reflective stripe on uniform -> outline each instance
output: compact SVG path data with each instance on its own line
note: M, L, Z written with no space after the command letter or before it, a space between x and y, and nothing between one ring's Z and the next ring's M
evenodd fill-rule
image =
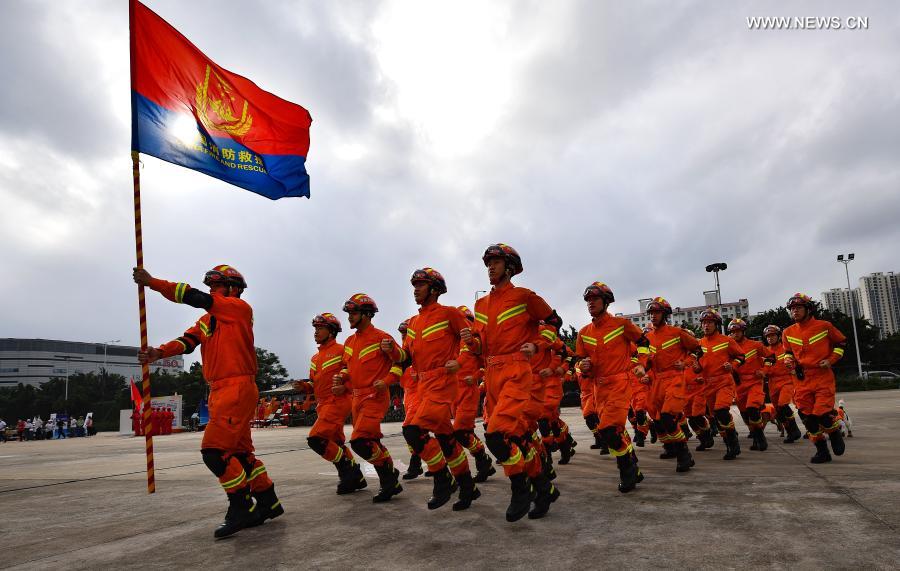
M597 344L597 339L586 335L582 334L582 341L587 344L589 345L596 346Z
M826 330L818 333L814 335L809 338L809 345L811 345L823 339L828 336L828 331Z
M358 358L361 359L367 355L379 349L381 343L376 343L363 348L359 353Z
M341 362L343 358L340 356L336 356L324 362L321 366L321 370L323 371L332 366Z
M496 322L498 325L503 322L509 319L525 313L527 310L527 304L521 304L503 312L497 317Z
M423 330L422 335L423 339L428 336L444 329L449 328L449 321L443 321L428 327Z
M676 344L681 343L681 339L680 337L676 337L667 341L663 342L661 348L664 349Z
M183 303L183 298L188 288L188 284L184 283L177 283L175 290L175 301L178 303Z
M625 326L623 325L609 333L604 336L603 340L605 345L611 341L624 333Z

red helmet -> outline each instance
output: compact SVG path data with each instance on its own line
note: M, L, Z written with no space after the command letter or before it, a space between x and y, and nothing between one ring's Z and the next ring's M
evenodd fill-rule
M664 316L668 316L672 314L672 308L668 301L661 297L656 297L651 300L647 305L646 312L649 313L652 311L658 311L663 312Z
M604 283L597 281L588 286L584 291L583 298L587 302L590 298L599 297L607 304L612 303L615 301L614 295L611 289Z
M714 321L721 325L722 319L719 313L713 308L708 308L701 313L700 318L700 322L707 321Z
M743 320L739 318L734 318L729 322L728 329L729 332L734 331L746 331L748 324Z
M354 312L354 311L375 313L379 311L374 300L365 293L359 293L354 295L343 304L343 312Z
M403 321L398 325L398 330L402 335L406 335L409 323L409 319L407 319Z
M424 268L415 270L412 275L410 281L411 285L416 285L418 283L427 283L439 294L447 293L447 287L444 277L435 269L428 267Z
M459 311L463 314L466 319L470 321L474 321L475 317L472 311L465 305L458 306Z
M507 269L511 272L511 276L515 276L523 271L523 267L520 255L515 249L508 245L501 243L489 245L485 251L482 258L486 266L489 259L497 258L501 258L505 261Z
M236 269L227 265L218 265L206 273L203 282L207 286L219 285L236 287L240 289L246 289L247 285L245 280L241 273Z
M763 335L767 336L771 334L775 334L780 336L782 331L780 327L774 324L770 324L764 328Z
M792 295L789 299L786 305L786 308L789 309L794 306L802 306L806 308L811 311L814 307L813 300L807 295L799 292Z
M327 327L335 334L336 334L342 331L340 322L335 315L326 312L315 316L312 321L312 327Z

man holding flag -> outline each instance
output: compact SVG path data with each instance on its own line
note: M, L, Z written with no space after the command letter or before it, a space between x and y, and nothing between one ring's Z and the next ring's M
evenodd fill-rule
M201 445L201 455L205 464L218 479L229 500L229 506L224 521L214 532L216 538L228 537L246 527L257 525L284 513L263 463L255 457L250 431L250 425L259 395L256 383L257 363L252 326L253 314L251 306L240 297L247 285L242 275L232 266L220 265L206 273L203 283L211 289L207 295L185 283L176 283L154 278L143 268L133 268L133 279L138 284L155 290L171 301L206 310L205 314L180 337L157 348L151 347L139 351L138 358L141 364L172 356L191 353L199 344L203 363L203 375L210 386L209 406L210 416Z

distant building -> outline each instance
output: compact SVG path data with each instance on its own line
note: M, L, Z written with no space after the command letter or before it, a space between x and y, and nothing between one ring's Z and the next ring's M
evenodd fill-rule
M137 360L138 347L54 340L34 339L0 338L0 387L11 387L20 383L38 386L54 378L61 378L80 373L100 373L103 368L109 373L121 375L128 379L133 376L139 380L141 376L141 367ZM151 365L151 371L166 371L174 374L184 370L184 362L181 356L158 360Z
M879 329L882 337L888 336L900 331L900 274L893 272L877 272L859 279L859 287L862 315Z
M708 305L685 307L673 307L673 313L670 319L670 323L679 325L685 322L699 327L700 323L699 319L701 312L709 307L715 307L715 303ZM722 303L719 309L724 321L736 318L750 319L749 304L747 299L739 299L738 301ZM646 314L646 307L652 299L640 299L639 302L640 312L631 314L619 314L643 328L650 325L649 315ZM711 301L716 301L714 296Z
M833 312L838 311L848 316L854 315L858 318L864 316L861 311L860 294L859 288L855 288L851 290L844 288L834 288L822 293L823 301L826 309ZM855 313L851 313L851 299L852 301L852 311Z

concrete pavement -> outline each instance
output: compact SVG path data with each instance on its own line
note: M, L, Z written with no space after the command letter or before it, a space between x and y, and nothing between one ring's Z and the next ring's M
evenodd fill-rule
M484 495L466 512L451 512L449 505L433 512L425 507L432 483L424 477L404 484L405 491L388 504L374 505L370 500L378 485L373 473L367 489L349 496L336 496L334 469L306 447L306 428L254 429L254 439L286 509L285 516L225 540L213 542L212 533L227 508L223 494L199 458L200 433L155 437L158 493L146 495L142 439L102 434L90 439L0 444L0 568L33 569L64 566L68 569L211 566L257 568L561 568L860 569L896 569L900 564L900 414L900 390L845 394L855 436L847 441L847 454L826 465L808 464L814 448L806 441L784 446L771 426L767 431L771 447L766 453L750 451L741 426L743 454L735 462L724 462L721 439L711 451L694 453L698 466L688 474L675 474L674 461L658 459L659 443L637 450L646 479L635 492L624 495L616 491L617 473L614 460L589 449L591 438L576 408L562 411L580 445L570 465L557 468L562 496L545 519L508 524L503 518L509 495L507 479L496 476L480 486ZM397 424L387 424L385 441L396 461L409 458Z

